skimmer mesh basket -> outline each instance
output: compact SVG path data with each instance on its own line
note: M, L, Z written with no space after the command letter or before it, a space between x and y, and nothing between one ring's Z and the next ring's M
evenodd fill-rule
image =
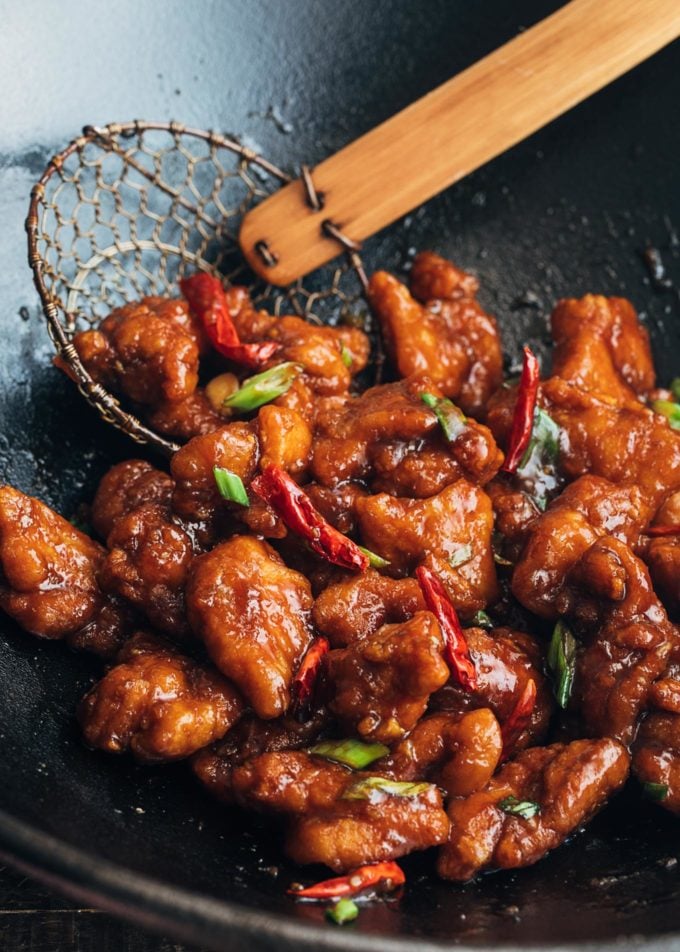
M291 179L287 174L240 143L218 134L172 123L136 122L84 128L83 134L52 159L32 191L27 222L29 258L52 340L59 355L67 363L82 394L103 418L141 443L149 443L167 454L176 451L177 445L152 431L86 372L71 342L75 333L95 325L114 308L147 295L178 295L178 278L199 269L219 274L225 281L249 285L255 302L275 313L296 313L316 321L335 321L356 309L362 297L361 283L349 260L326 268L284 290L257 282L242 258L237 241L241 220L251 206Z

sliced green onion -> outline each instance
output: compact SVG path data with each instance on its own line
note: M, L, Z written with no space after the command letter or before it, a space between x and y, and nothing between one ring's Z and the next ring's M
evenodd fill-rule
M557 478L555 470L559 454L560 426L542 409L536 406L531 439L517 470L517 475L526 487L528 493L541 511L545 510L550 492L557 488Z
M471 620L470 627L478 627L490 630L494 628L494 624L488 613L483 610L478 610Z
M326 918L338 925L343 925L353 921L359 916L359 907L352 899L342 898L331 904L325 911Z
M449 563L451 567L455 568L466 563L471 559L473 554L471 545L467 544L456 546L456 548L450 557L449 555Z
M447 398L439 398L430 393L420 393L421 399L426 406L433 410L441 426L447 440L452 443L464 430L467 422L461 410Z
M250 411L268 403L286 393L294 380L303 369L301 365L293 362L284 362L243 381L239 389L227 397L223 403L224 407L246 411Z
M527 820L532 818L541 812L540 804L534 801L526 800L520 800L513 796L509 796L498 802L498 807L508 814L517 816Z
M643 793L646 798L655 802L661 802L667 797L669 790L668 785L662 783L650 782L643 782Z
M233 502L244 507L249 507L250 503L245 487L240 477L226 468L215 466L213 469L213 473L216 484L221 496L226 500Z
M341 351L341 358L343 363L348 369L351 368L353 361L352 355L348 348L343 345Z
M342 799L363 800L378 802L383 799L383 795L398 797L414 798L435 788L433 784L422 782L408 782L394 781L380 776L371 776L358 781L348 788L342 795Z
M672 380L670 385L670 389L673 395L678 402L680 402L680 377L677 377Z
M651 405L654 412L664 416L668 421L671 428L676 430L680 430L680 404L665 400L654 400Z
M571 693L575 672L577 643L571 631L561 619L555 625L547 655L548 666L553 676L553 692L558 703L563 709L567 707Z
M352 739L343 740L329 740L318 743L309 750L311 754L348 766L354 769L363 769L376 760L388 754L390 749L379 743L367 743Z
M362 546L358 546L361 552L369 558L369 566L377 569L386 567L390 565L390 562L368 549Z

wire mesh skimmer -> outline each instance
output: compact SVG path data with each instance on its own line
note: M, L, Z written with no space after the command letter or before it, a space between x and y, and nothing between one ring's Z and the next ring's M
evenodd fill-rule
M114 308L147 295L177 295L179 278L198 269L217 274L229 282L249 285L254 301L275 313L296 313L314 321L337 321L361 300L363 273L359 257L354 251L338 266L328 266L285 290L257 282L242 258L237 239L241 220L248 210L291 179L289 175L248 148L220 134L171 123L137 121L86 129L51 161L32 190L27 225L30 265L56 352L69 367L82 395L105 419L140 443L146 443L169 455L178 445L154 432L89 375L71 342L76 332L95 326Z

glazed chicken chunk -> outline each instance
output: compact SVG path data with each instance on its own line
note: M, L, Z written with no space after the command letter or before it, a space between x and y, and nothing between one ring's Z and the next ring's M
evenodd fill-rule
M205 644L208 653L220 671L234 681L258 715L265 719L278 717L288 709L292 679L312 637L309 619L312 603L310 584L303 575L287 567L278 554L268 544L253 537L236 536L193 561L186 590L187 611L192 628Z
M139 632L124 646L114 667L88 693L80 704L78 718L87 744L114 753L129 751L140 761L145 763L181 759L223 737L242 714L244 703L234 686L217 672L186 657L155 636Z
M169 506L173 490L173 482L169 475L155 468L147 461L131 459L117 464L107 471L99 483L91 508L91 520L93 528L102 539L106 540L118 520L140 506L147 503Z

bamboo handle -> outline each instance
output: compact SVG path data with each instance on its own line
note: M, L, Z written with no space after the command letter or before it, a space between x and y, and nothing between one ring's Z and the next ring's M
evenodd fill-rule
M253 270L272 284L288 284L337 256L342 247L326 231L328 221L354 242L362 241L526 137L680 36L680 0L573 0L564 7L318 165L312 172L314 186L323 198L323 208L314 211L301 178L287 185L244 216L239 238L242 250Z

